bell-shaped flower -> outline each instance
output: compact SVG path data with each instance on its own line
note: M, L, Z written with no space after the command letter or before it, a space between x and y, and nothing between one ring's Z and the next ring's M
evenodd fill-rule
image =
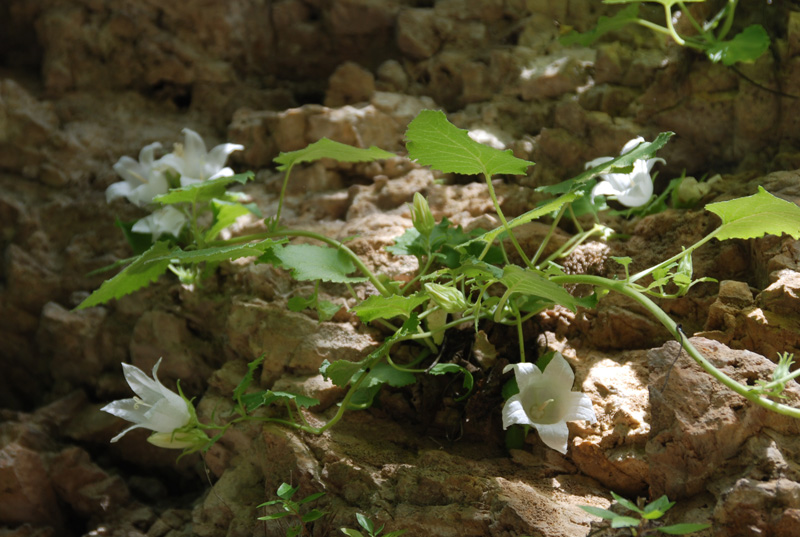
M234 175L233 169L225 166L227 158L232 152L245 149L243 145L226 143L218 145L208 152L205 143L198 133L185 127L183 131L185 138L184 144L176 144L174 152L162 157L161 163L173 169L180 174L181 187L221 177L226 177Z
M122 363L125 378L136 396L132 398L114 401L104 406L101 410L134 423L112 439L111 442L116 442L129 431L138 428L145 428L160 433L170 433L187 425L192 419L192 412L187 401L161 384L157 377L157 370L161 362L160 358L153 368L153 379L149 378L141 369L129 364Z
M602 195L615 197L622 204L629 207L638 207L648 203L653 193L653 182L649 172L657 162L666 163L662 158L636 160L633 164L633 170L629 173L609 173L600 175L601 181L592 189L592 197ZM624 154L636 148L639 144L645 141L642 137L638 137L625 144L620 154ZM600 157L585 164L587 169L592 168L612 160L612 157Z
M159 161L155 161L154 154L155 150L161 147L161 143L155 142L144 147L140 152L138 161L126 156L121 157L113 167L117 174L125 180L111 184L106 190L106 198L108 202L121 197L125 197L139 207L144 207L151 203L155 196L166 193L169 188L168 181L163 172Z
M167 234L178 237L183 227L188 220L185 214L173 206L169 205L155 211L150 215L137 221L132 228L133 232L146 234L150 233L154 242L162 235Z
M568 434L567 421L586 420L592 423L596 422L596 417L589 397L583 393L571 391L574 380L574 374L567 361L557 351L543 372L532 363L523 363L508 365L503 371L514 370L519 392L507 400L502 412L504 429L515 424L535 427L543 442L548 446L562 453L567 452Z

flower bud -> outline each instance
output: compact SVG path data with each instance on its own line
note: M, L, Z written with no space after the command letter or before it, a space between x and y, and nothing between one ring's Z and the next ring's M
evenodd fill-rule
M413 201L413 205L411 209L411 217L413 225L420 234L426 237L430 236L436 224L426 199L418 192L414 194Z
M199 429L193 429L187 432L154 433L147 438L148 442L158 447L169 449L190 449L188 448L200 449L208 443L209 439L205 433Z
M447 313L459 313L465 311L469 306L462 292L456 288L433 283L425 283L424 287L434 303Z

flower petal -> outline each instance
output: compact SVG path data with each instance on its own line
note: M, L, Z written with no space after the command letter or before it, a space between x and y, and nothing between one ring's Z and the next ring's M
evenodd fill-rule
M524 425L535 425L530 419L525 410L518 393L507 400L502 410L503 424L503 428L506 429L510 426L515 424Z
M138 397L147 404L152 405L162 398L162 394L155 380L151 379L139 368L130 364L122 363L123 370L125 378L131 388Z
M629 141L623 146L620 155L624 154L634 149L639 145L645 141L643 137L639 136Z
M205 163L207 152L205 144L201 136L196 132L188 128L184 128L182 131L185 137L184 150L183 159L188 162Z
M141 405L141 403L132 398L126 399L114 401L104 406L100 410L134 423L139 423L145 420L144 415L146 408Z
M113 443L117 442L120 439L131 430L144 427L144 425L139 424L135 424L125 429L120 433L116 436L111 439L110 442Z
M539 368L534 364L527 362L507 365L503 371L505 373L512 369L514 370L515 376L520 393L524 393L535 387L537 381L541 378L542 374Z
M572 392L565 398L564 402L567 409L564 419L566 421L584 420L595 424L597 420L592 404L591 400L586 394L579 392Z
M564 395L571 391L574 380L574 374L570 366L560 353L556 352L551 360L546 367L542 379L543 383L556 392L564 392ZM563 395L559 393L559 397Z
M569 435L567 426L565 422L561 421L553 424L533 424L537 431L542 441L549 447L558 451L565 455L567 451L567 444Z
M633 175L631 179L631 187L623 193L617 195L617 200L622 204L629 207L638 207L646 204L652 196L653 192L653 183L649 173L644 172Z
M139 161L142 165L147 167L152 168L154 161L154 153L156 149L160 149L162 146L160 142L154 142L142 148L139 154Z
M133 189L130 183L126 181L121 181L112 184L105 190L106 199L109 203L115 199L123 197L128 197L131 193Z
M215 170L213 173L218 173L215 171L220 170L224 167L228 157L233 151L240 151L244 149L244 145L236 144L226 143L215 146L208 154L205 160L208 168Z
M585 164L585 169L590 169L610 161L613 160L613 157L600 157L590 161Z
M172 393L173 398L168 399L163 397L144 413L147 421L143 425L149 429L159 432L171 432L187 424L191 417L184 401L176 394Z

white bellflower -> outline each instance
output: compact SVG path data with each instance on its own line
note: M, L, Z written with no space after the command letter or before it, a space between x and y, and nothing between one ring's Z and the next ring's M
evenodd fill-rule
M600 174L601 181L592 189L592 197L600 195L615 197L620 203L628 207L638 207L647 203L653 195L653 182L649 172L657 162L666 163L662 158L636 160L633 164L633 170L629 173L612 173ZM645 141L642 137L638 137L625 144L620 154L624 154L632 150ZM586 169L592 168L612 160L614 157L601 157L586 163Z
M560 353L556 352L543 373L536 365L529 363L512 364L505 367L504 372L514 369L519 392L507 400L502 412L504 429L515 424L535 427L543 442L549 447L563 453L567 453L568 433L567 421L584 420L595 423L596 417L589 397L583 393L571 391L575 376L569 365Z

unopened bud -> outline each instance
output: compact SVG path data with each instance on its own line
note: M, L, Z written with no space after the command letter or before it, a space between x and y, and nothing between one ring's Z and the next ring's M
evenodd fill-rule
M469 306L462 292L456 288L433 283L425 283L424 287L426 291L430 296L432 301L443 310L448 313L459 313L465 311Z
M413 201L413 205L411 209L411 217L414 228L422 235L426 237L430 236L436 224L426 199L418 192L414 194Z
M210 440L207 436L201 429L194 429L187 432L154 433L147 438L148 442L158 447L169 449L181 449L194 448L199 449L206 445Z

